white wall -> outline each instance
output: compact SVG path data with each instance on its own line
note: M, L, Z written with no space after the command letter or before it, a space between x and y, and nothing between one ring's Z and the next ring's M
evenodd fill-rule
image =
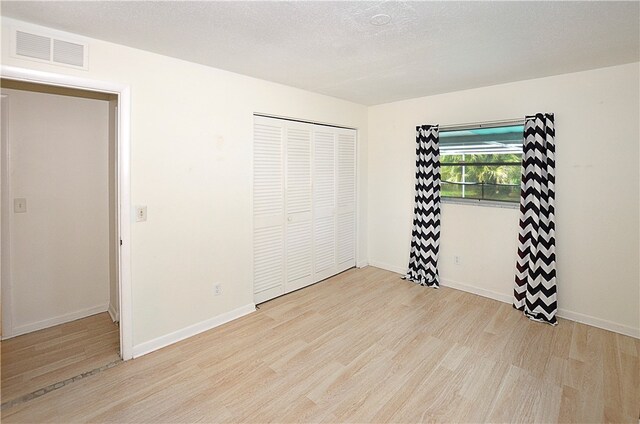
M10 190L12 198L27 198L27 213L11 213L10 224L11 244L10 255L12 336L107 310L109 298L108 241L109 226L108 205L108 103L103 101L40 93L3 89L3 94L8 94L8 122L10 157ZM13 207L11 203L2 207Z
M431 123L449 124L515 118L538 112L554 112L556 119L557 166L556 201L558 296L561 315L640 337L639 228L639 63L444 94L369 107L369 245L370 263L403 273L408 262L412 216L416 125ZM518 210L449 204L444 204L442 212L440 271L444 283L510 302L515 268ZM453 265L453 255L462 256L462 265Z
M148 222L133 223L131 233L133 328L134 346L150 342L252 303L251 174L253 112L258 112L337 124L358 129L359 169L358 179L360 227L358 249L359 262L366 262L366 208L367 108L361 105L102 41L90 40L89 72L13 58L9 54L9 28L17 22L4 18L2 22L2 64L127 84L131 86L131 140L132 204L148 206ZM213 297L214 282L223 283L223 295Z

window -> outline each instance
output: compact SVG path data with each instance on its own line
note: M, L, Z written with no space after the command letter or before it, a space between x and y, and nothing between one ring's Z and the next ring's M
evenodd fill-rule
M454 127L440 130L441 192L443 199L467 199L477 201L520 203L520 191L522 146L524 128L521 122L513 121L501 126L484 124L471 127Z

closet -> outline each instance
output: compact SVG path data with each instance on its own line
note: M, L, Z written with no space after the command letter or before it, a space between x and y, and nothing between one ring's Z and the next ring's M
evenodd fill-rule
M260 116L254 116L253 174L253 250L254 302L259 303L312 284L355 266L356 226L356 130Z

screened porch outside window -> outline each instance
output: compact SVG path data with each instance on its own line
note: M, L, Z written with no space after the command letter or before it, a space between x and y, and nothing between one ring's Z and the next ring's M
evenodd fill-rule
M523 125L512 125L505 126L496 126L485 128L457 128L450 130L440 130L441 196L445 199L466 199L477 202L481 201L502 202L517 204L520 200L520 191Z

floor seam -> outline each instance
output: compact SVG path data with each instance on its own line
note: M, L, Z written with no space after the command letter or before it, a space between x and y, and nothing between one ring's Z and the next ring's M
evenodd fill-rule
M102 366L67 379L54 383L19 397L3 403L0 406L0 410L4 410L11 407L33 400L53 391L66 386L72 383L114 367L123 362L121 358Z

